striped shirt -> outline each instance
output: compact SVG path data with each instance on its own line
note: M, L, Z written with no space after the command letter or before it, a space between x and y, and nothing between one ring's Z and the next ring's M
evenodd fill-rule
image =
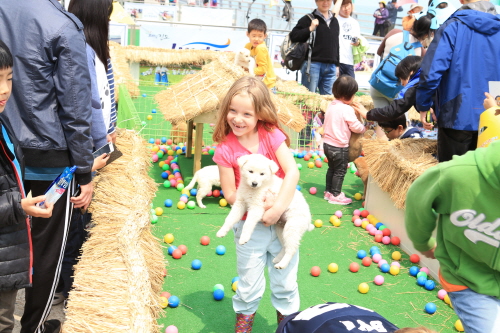
M115 89L113 71L111 60L112 59L108 59L107 64L107 77L109 85L110 91L111 104L110 123L107 134L108 133L109 134L114 133L117 119L116 101L115 98Z

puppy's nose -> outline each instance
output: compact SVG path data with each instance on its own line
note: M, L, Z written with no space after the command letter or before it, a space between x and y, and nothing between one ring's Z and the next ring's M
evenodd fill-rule
M252 187L256 187L258 184L257 182L252 182Z

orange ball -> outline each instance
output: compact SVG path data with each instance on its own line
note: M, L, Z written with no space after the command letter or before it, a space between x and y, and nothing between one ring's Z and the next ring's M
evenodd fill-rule
M384 236L381 234L376 234L374 238L375 241L380 243L380 241L381 243Z
M210 238L207 236L202 236L200 240L200 244L206 246L210 244Z
M313 266L310 271L311 275L316 277L320 275L321 271L320 267L318 266Z
M321 168L322 166L322 162L320 160L316 160L318 161L315 161L315 165L317 168Z
M178 249L175 249L172 253L172 257L175 259L180 259L182 256L182 252L181 250L177 248Z
M362 260L362 264L367 267L369 267L371 265L372 261L372 259L368 257L364 257Z
M312 156L308 154L304 156L304 160L307 161L309 161L311 157Z
M349 267L349 269L350 271L355 273L358 272L360 267L358 263L354 262L352 262Z
M354 215L352 218L352 222L353 222L360 217L358 215Z
M180 251L181 249L182 255L185 255L187 252L187 246L183 245L179 245L178 248Z

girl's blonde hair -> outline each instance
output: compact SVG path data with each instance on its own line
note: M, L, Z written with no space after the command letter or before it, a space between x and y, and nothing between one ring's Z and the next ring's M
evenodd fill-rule
M276 108L271 99L269 90L264 83L260 80L250 76L244 76L233 83L233 84L224 98L220 106L217 120L213 134L213 141L217 143L224 142L231 129L227 121L227 116L231 102L236 95L247 95L252 101L256 117L260 118L257 125L261 124L267 132L271 132L275 129L281 130L285 136L287 146L290 146L290 140L287 134L280 127Z

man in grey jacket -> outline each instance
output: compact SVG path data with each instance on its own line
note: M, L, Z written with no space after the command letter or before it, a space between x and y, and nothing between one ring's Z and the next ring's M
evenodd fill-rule
M388 20L391 22L391 26L387 28L386 34L387 33L393 29L394 29L396 23L397 17L397 13L403 11L403 7L401 6L396 6L397 4L397 0L393 0L387 4L386 8L389 12L389 16Z
M11 125L24 153L26 166L25 187L34 197L43 194L57 176L66 166L78 166L74 179L66 192L54 206L52 218L32 218L33 268L33 282L31 288L27 288L25 309L21 322L21 333L46 333L59 332L61 328L58 320L47 320L58 278L73 206L86 209L92 197L91 169L93 164L92 145L90 134L91 112L91 90L82 23L74 16L66 12L56 0L25 0L21 1L2 1L0 8L0 38L9 46L14 57L14 71L13 94L1 118ZM70 197L76 188L76 183L80 185L81 195Z

